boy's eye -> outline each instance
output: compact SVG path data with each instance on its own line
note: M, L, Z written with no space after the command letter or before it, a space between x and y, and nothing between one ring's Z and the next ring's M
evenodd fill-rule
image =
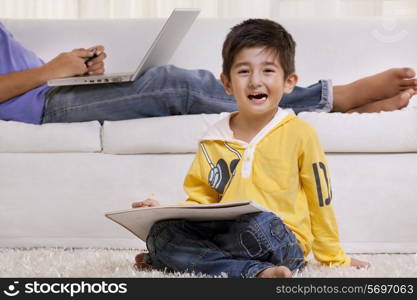
M272 73L276 71L273 69L265 69L264 71L268 73Z
M238 74L245 74L249 72L249 70L243 69L239 70L238 69Z

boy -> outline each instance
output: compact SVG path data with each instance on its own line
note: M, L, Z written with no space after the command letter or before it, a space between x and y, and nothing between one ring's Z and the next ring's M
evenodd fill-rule
M223 45L223 71L221 79L227 93L235 95L239 112L232 113L214 125L200 142L199 149L184 183L188 197L186 204L196 204L250 200L258 203L272 211L245 215L234 221L195 222L183 220L167 220L158 222L152 227L147 240L149 254L147 258L152 266L175 271L190 271L212 275L226 274L230 277L291 277L293 271L303 268L306 256L312 249L317 260L326 265L348 265L366 268L367 263L347 257L339 245L338 230L332 207L330 183L325 156L313 128L285 110L278 107L283 94L291 92L297 81L294 64L295 44L290 34L280 25L270 20L250 19L232 28ZM149 199L132 205L134 207L159 205L157 201Z

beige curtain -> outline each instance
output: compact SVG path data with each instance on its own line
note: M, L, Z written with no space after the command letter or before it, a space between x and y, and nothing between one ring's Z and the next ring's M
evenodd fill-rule
M201 17L217 18L240 17L323 17L366 16L385 16L389 17L410 16L417 16L417 0L0 0L0 18L66 18L70 19L85 18L132 18L155 17L167 17L174 7L197 7L202 10Z

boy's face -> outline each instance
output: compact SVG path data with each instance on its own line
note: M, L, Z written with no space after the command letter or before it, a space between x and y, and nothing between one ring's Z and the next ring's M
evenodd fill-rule
M278 59L278 55L273 51L260 46L251 48L245 48L236 54L230 73L230 80L223 74L221 74L221 79L227 92L235 96L239 109L239 113L251 116L270 115L275 113L278 105L284 93L288 93L292 91L297 81L297 74L289 74L288 78L284 78L284 72Z

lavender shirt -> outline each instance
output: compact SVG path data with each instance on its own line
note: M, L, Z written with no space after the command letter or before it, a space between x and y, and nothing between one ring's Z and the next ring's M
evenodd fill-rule
M0 102L0 120L10 120L36 124L40 124L44 107L45 93L48 89L48 85L42 85L32 90L4 102ZM7 31L3 24L0 21L0 75L9 73L38 67L44 64L40 58L39 58L32 52L26 49L14 39L11 33Z

